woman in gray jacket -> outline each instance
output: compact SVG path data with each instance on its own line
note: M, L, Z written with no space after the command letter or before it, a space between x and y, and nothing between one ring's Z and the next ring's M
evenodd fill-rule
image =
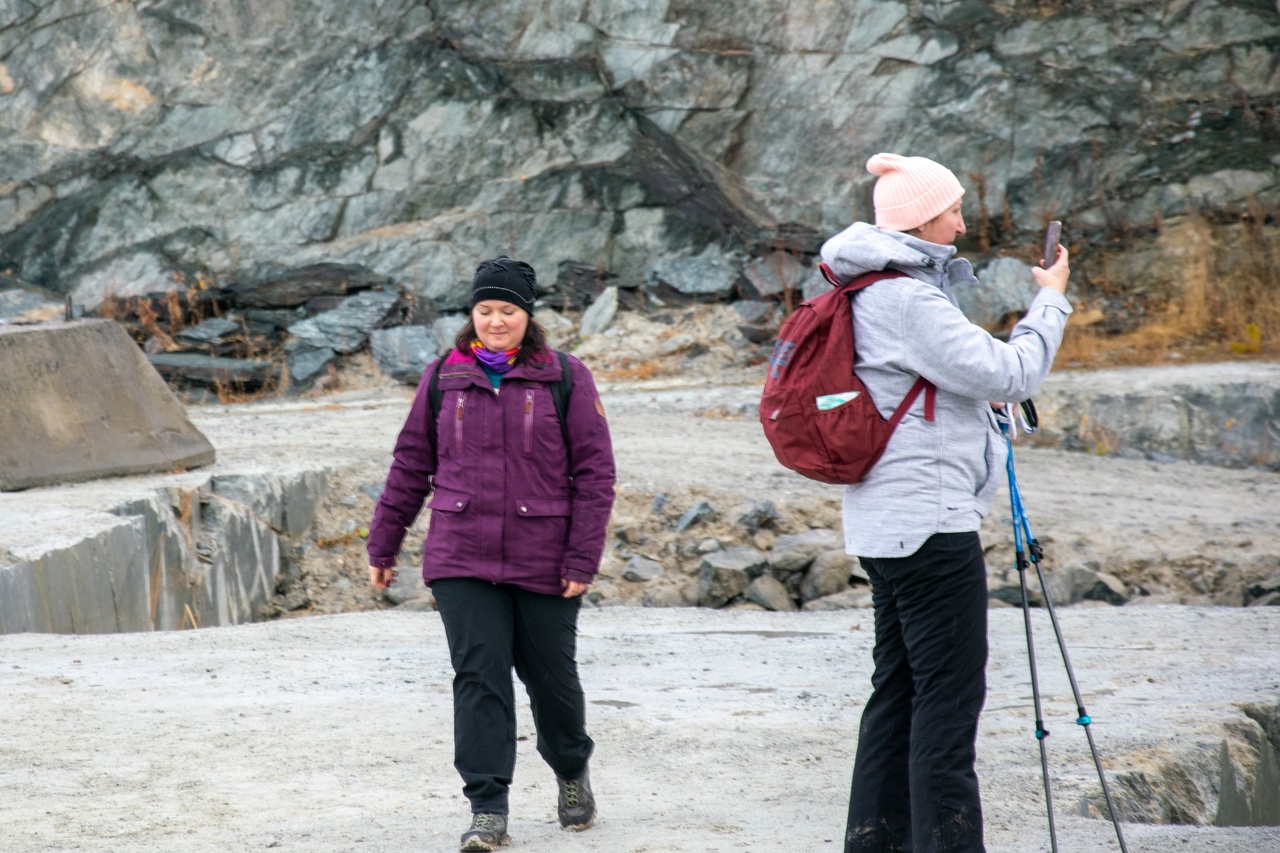
M854 767L845 852L906 850L957 853L984 850L980 799L974 764L978 717L984 700L987 651L987 575L977 530L994 497L1003 460L1003 440L988 401L1022 401L1035 394L1048 373L1071 309L1065 295L1069 272L1067 250L1060 245L1054 265L1031 271L1042 288L1005 343L968 321L956 305L954 288L976 284L970 262L955 257L954 241L965 234L961 186L951 171L927 158L879 154L868 160L867 170L878 177L874 190L876 226L859 221L823 244L821 257L842 281L885 268L903 273L858 292L854 297L855 371L887 419L920 376L937 385L935 417L926 420L924 395L899 424L884 453L862 482L844 488L845 551L857 556L871 579L875 620L873 692L863 712Z

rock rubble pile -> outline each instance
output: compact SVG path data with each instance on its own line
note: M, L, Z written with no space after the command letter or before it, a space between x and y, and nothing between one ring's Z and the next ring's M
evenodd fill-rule
M870 584L857 559L844 553L838 500L801 500L781 509L769 500L622 491L615 506L609 541L596 582L586 598L594 606L698 607L785 612L841 610L870 607ZM363 533L381 488L379 483L353 481L354 473L338 476L310 538L285 553L275 597L259 611L260 618L398 607L410 610L434 608L430 591L421 584L420 562L429 516L425 511L406 536L397 583L383 594L367 586ZM1042 538L1048 555L1044 575L1054 606L1091 605L1194 604L1239 607L1280 606L1280 554L1268 553L1243 563L1205 555L1199 558L1146 558L1115 566L1102 560L1074 558L1050 537ZM1008 537L984 528L991 607L1021 607L1021 586ZM1044 607L1044 595L1033 570L1026 577L1031 606ZM997 512L987 526L1001 523Z

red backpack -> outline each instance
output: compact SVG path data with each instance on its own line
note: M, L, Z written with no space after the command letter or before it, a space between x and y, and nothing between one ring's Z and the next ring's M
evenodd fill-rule
M780 464L810 479L831 484L851 484L859 482L881 456L895 428L921 392L925 391L925 420L934 421L936 386L921 376L889 419L882 418L861 380L854 374L854 345L851 301L854 293L880 280L903 277L901 273L887 271L867 273L847 283L840 283L825 262L818 267L834 289L802 303L783 323L771 357L759 411L765 434Z

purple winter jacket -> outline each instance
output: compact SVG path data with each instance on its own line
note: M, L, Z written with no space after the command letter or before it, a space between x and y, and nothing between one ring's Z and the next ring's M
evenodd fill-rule
M552 352L518 365L504 376L497 392L473 355L454 349L445 359L438 379L443 395L436 431L431 430L427 379L435 364L428 367L396 444L392 463L370 527L367 549L372 566L393 567L404 537L429 494L431 517L423 552L423 580L428 584L439 578L468 577L515 585L534 592L561 595L561 579L591 583L598 569L614 497L615 467L608 425L591 374L581 361L569 356L573 386L564 418L572 449L568 453L549 385L561 377L561 365Z

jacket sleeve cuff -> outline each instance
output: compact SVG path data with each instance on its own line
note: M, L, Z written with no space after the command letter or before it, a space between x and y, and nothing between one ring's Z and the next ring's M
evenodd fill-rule
M396 557L379 557L369 556L369 564L378 568L387 568L394 567L396 563Z
M1033 300L1033 304L1049 307L1057 308L1067 314L1073 313L1073 309L1069 301L1066 296L1051 288L1047 287L1042 287L1039 292Z
M563 577L567 580L587 584L593 583L596 577L596 573L580 571L566 568L563 572Z

